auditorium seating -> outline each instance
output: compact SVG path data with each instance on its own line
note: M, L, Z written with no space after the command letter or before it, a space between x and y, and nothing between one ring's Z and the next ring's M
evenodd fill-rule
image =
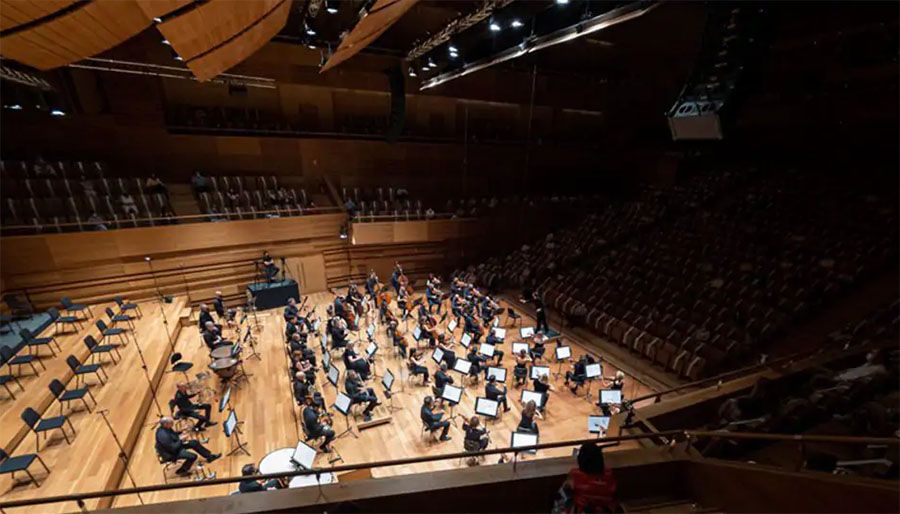
M225 219L251 219L267 217L302 215L306 209L316 206L304 188L296 188L280 183L276 176L244 176L210 175L206 177L210 185L209 191L197 193L199 208L202 213L220 216Z
M4 227L29 226L18 230L7 229L3 233L11 235L23 233L96 230L102 225L104 229L146 226L162 223L161 219L174 214L166 193L152 192L146 187L146 176L113 177L104 162L67 161L47 162L37 159L33 161L3 161L0 165L0 176L3 182L3 198L2 219ZM134 203L134 209L123 209L123 195L128 195Z

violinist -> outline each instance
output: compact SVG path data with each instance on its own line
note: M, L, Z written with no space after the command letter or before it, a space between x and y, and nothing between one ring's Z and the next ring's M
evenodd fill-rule
M459 324L461 318L463 317L463 313L464 301L458 292L455 292L451 294L450 304L451 306L451 312Z
M467 359L471 364L469 375L477 377L487 361L487 357L480 355L475 344L470 345L468 350Z
M500 364L505 353L497 347L502 343L502 340L497 337L493 330L490 330L485 340L485 343L490 344L494 347L494 352L493 356L495 359L496 364Z
M463 423L463 429L465 433L464 448L467 451L482 451L486 449L490 442L489 434L487 429L480 426L480 418L477 416L472 416L469 420Z
M533 360L523 348L516 357L516 364L513 371L516 385L524 385L527 379L528 372L527 365Z
M422 374L423 378L423 385L427 385L429 382L429 371L425 363L421 350L413 349L410 353L407 366L411 376Z
M326 453L330 453L332 451L329 445L334 439L336 434L331 427L332 421L330 416L322 410L316 404L312 396L305 397L305 406L302 413L303 422L306 433L310 438L324 437L324 441L320 446L320 450Z
M428 311L429 313L433 312L433 308L437 306L437 314L441 314L442 293L438 288L440 281L432 274L430 274L426 282L426 287L425 294L428 305Z
M356 342L349 342L347 345L343 355L343 361L347 370L353 370L357 372L363 380L368 380L371 373L371 367L369 361L365 358L359 355L356 351Z
M483 334L483 330L476 320L474 314L474 309L470 308L466 313L464 317L464 331L472 335L472 343L478 345Z
M402 287L398 289L397 304L401 312L401 318L405 319L408 314L408 307L409 293L406 287Z
M447 341L445 334L442 332L437 335L437 345L443 352L443 360L450 368L454 368L457 357L454 350L452 341Z
M504 409L504 412L508 412L510 408L507 401L507 391L506 386L497 383L497 378L493 374L488 377L488 382L485 387L485 396L489 399L497 401Z

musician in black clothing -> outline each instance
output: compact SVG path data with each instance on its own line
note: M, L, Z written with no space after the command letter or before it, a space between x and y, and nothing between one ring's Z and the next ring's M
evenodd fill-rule
M430 432L432 432L442 428L442 432L440 438L441 441L448 441L451 439L448 435L450 424L448 421L442 420L443 413L433 413L434 401L431 396L426 396L420 411L420 418Z
M550 392L553 388L549 381L549 375L540 375L539 378L533 380L533 389L534 391L542 394L542 400L538 408L543 413L549 400L549 396Z
M412 349L409 357L407 366L411 376L422 374L423 378L423 385L427 385L429 382L429 369L425 366L422 355L421 350L416 349Z
M463 423L463 429L465 433L464 448L468 451L482 451L486 449L490 441L487 429L480 427L480 420L478 416L472 416L469 421Z
M267 282L273 282L279 271L279 268L275 266L274 260L267 251L263 252L262 262L263 270L266 277Z
M285 483L282 479L271 479L265 482L258 480L247 478L239 482L239 493L246 493L264 491L270 489L279 489L287 487ZM241 473L243 477L248 477L258 474L258 470L254 464L247 464L242 467Z
M232 342L222 338L220 330L215 325L212 321L205 324L205 329L202 335L204 342L208 347L210 351L211 351L221 346L225 346L232 345Z
M155 435L155 448L160 457L166 462L185 460L175 473L182 477L190 474L190 470L197 457L198 452L207 462L212 462L219 458L222 454L214 454L195 440L184 441L179 434L173 429L174 421L171 417L162 417Z
M532 303L534 304L536 315L536 331L539 332L545 333L549 332L549 327L544 303L539 292L535 291L532 295Z
M448 374L448 367L446 361L440 364L440 369L435 373L434 378L435 384L432 389L436 397L441 404L443 401L442 396L444 388L446 384L454 384L454 378Z
M305 398L305 407L302 413L302 418L307 435L313 438L324 437L324 440L320 447L322 452L330 453L331 449L329 443L334 440L336 434L330 426L322 422L322 413L311 395Z
M288 304L285 306L283 315L285 320L290 320L290 318L299 316L299 309L297 305L296 299L292 298L288 298Z
M363 380L367 380L371 372L371 366L367 359L359 355L356 351L356 342L349 342L345 350L343 356L343 360L346 369L356 371Z
M299 351L304 359L309 360L314 367L317 366L317 362L314 349L312 349L303 341L300 333L294 333L289 342L289 349L292 354Z
M472 363L470 370L470 376L477 376L481 371L484 364L487 360L487 357L480 355L477 350L475 345L471 344L467 356L467 360Z
M225 318L227 313L223 297L221 291L215 291L215 297L213 301L213 307L220 321Z
M505 386L497 383L496 376L490 375L488 378L488 382L485 387L485 396L489 399L497 401L504 408L504 412L508 412L510 408L507 401L507 390Z
M357 372L349 369L345 383L345 388L347 395L351 398L351 404L366 402L369 403L363 412L364 420L367 422L372 420L371 412L379 403L376 395L373 389L365 387Z
M577 390L586 380L586 365L589 363L586 355L582 355L573 365L572 371L567 371L565 377L565 386L569 387L573 394L577 394ZM574 385L570 385L571 381Z
M186 384L178 384L176 387L176 393L173 402L178 409L178 415L185 417L189 417L197 420L193 429L198 431L217 424L210 421L211 405L207 403L195 403L190 400L198 394L190 394Z
M221 330L221 325L216 324L210 312L207 304L201 304L199 308L200 309L198 321L200 327L203 328L207 326L207 323L213 323L217 329Z

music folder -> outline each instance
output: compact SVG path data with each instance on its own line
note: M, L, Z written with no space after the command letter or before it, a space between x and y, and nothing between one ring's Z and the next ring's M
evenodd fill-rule
M454 370L464 375L468 375L471 369L472 362L458 357L454 364Z
M219 409L218 409L220 413L224 411L229 402L231 393L231 387L229 386L225 391L219 402Z
M514 355L519 355L521 351L529 352L530 348L527 342L514 342L512 345L512 350Z
M494 345L486 343L482 343L479 348L479 353L484 356L490 357L494 356L495 349Z
M386 391L390 391L395 378L393 374L390 369L386 369L382 378L382 384Z
M226 437L230 437L234 432L238 424L238 420L234 409L230 410L228 415L223 426Z
M432 359L435 363L439 364L442 362L444 354L443 350L439 348L437 348L433 351L432 355Z
M531 366L531 373L530 377L532 380L539 379L543 375L550 375L550 370L549 366Z
M314 460L317 453L315 449L309 446L302 441L299 441L296 446L294 451L290 459L292 463L293 463L300 468L308 470L312 469Z
M414 340L419 341L422 335L421 327L417 326L416 326L413 331Z
M521 403L524 407L530 401L534 401L537 407L541 407L543 402L544 395L538 392L526 389L522 391L521 398Z
M571 358L571 347L567 346L558 346L555 351L556 353L556 357L557 361L561 361L566 360Z
M372 358L372 356L376 353L378 349L378 345L374 342L372 342L367 346L366 351L367 358Z
M329 352L325 351L322 355L323 359L323 369L329 369L331 365L331 356Z
M370 324L367 328L366 332L370 340L374 337L375 331L375 326L374 324Z
M349 396L342 392L338 392L335 401L334 405L335 409L339 411L342 415L349 415L351 404L351 400Z
M512 432L511 437L510 446L514 448L533 446L539 444L538 434L527 432ZM536 448L531 450L525 450L529 453L537 453Z
M441 397L453 404L457 404L460 402L463 389L459 387L449 384L445 384Z
M608 429L610 418L606 416L588 415L588 429L589 433L601 433L607 431Z
M622 397L621 390L600 390L600 402L607 404L613 404L617 405L622 403Z
M332 364L329 368L327 375L327 378L332 385L336 387L338 386L339 375L340 373L338 369Z
M466 348L468 348L472 340L472 336L468 333L464 333L461 338L460 343Z
M488 367L487 377L493 376L496 378L497 382L504 383L506 382L507 370L502 367L494 367Z
M498 413L499 402L483 397L476 398L475 410L476 414L482 415L491 418L496 418Z
M504 340L506 334L506 330L502 328L496 327L495 327L491 329L493 332L495 337L500 340Z
M457 320L454 318L448 323L447 328L448 332L453 332L457 328L458 324Z
M585 370L585 374L586 378L590 379L599 377L602 373L601 368L601 363L594 363L586 365Z
M535 331L535 327L521 327L520 330L520 337L524 339L525 338L529 338L534 336Z

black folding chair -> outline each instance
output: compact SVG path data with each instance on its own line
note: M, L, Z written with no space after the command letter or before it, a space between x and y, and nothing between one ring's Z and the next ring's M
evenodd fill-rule
M100 364L81 364L75 356L69 355L66 360L67 364L75 375L76 381L76 387L80 387L82 376L93 373L97 377L101 384L105 384L104 378L108 379L108 377Z
M115 326L115 324L119 322L126 322L132 331L134 327L133 317L127 314L123 313L119 314L115 314L111 308L107 307L105 311L109 318L111 323Z
M83 313L86 309L88 312L88 318L93 317L92 311L89 305L85 304L74 304L69 297L62 297L60 301L66 313L76 313L74 312Z
M0 383L6 390L10 397L15 401L16 397L9 385L12 381L18 386L21 391L24 391L24 389L17 377L11 374L4 374L0 376Z
M123 346L127 346L128 341L127 338L127 333L125 329L121 328L112 328L108 327L104 321L99 319L94 323L99 330L102 336L101 340L107 337L118 336Z
M101 356L104 354L109 354L114 365L118 363L116 356L121 360L121 356L116 345L110 344L99 345L92 335L87 335L83 341L90 353L91 362L94 363L94 356Z
M193 363L182 360L183 356L180 352L176 352L171 355L170 362L172 366L171 372L179 372L183 374L186 382L189 382L190 380L186 372L193 368Z
M0 474L12 474L13 481L15 481L15 472L20 471L24 471L32 482L39 488L42 484L33 476L29 470L30 466L36 459L45 470L47 475L51 472L44 461L36 454L26 454L12 457L0 448Z
M75 400L81 400L88 412L92 412L91 407L86 400L86 397L90 397L96 407L97 402L90 391L88 387L84 387L68 391L60 380L54 378L48 386L60 405L60 414L62 416L64 407L68 407L68 403Z
M20 329L20 335L28 348L30 353L39 353L39 349L42 347L47 347L50 351L52 356L56 357L56 352L53 348L54 344L57 350L62 351L59 344L54 337L35 337L29 329Z
M509 321L512 320L512 325L514 326L521 322L521 316L517 313L516 313L514 309L507 307L507 324L509 324Z
M74 326L76 331L80 330L83 326L81 318L71 315L62 316L55 307L49 309L47 311L55 325L56 334L64 333L59 330L59 325L68 326Z
M76 434L74 428L66 416L57 416L50 418L42 419L36 411L28 407L21 413L21 418L30 429L35 433L36 441L36 451L40 452L40 434L44 434L45 441L48 437L48 432L55 430L60 430L66 440L67 444L71 445L71 441L68 434L65 429L66 424L72 430L73 438Z
M113 298L119 307L122 313L127 313L126 311L134 310L138 313L138 317L142 317L143 315L139 305L137 303L129 302L125 302L122 296L117 296Z
M16 376L22 376L21 367L26 364L32 368L35 376L40 375L34 364L36 362L45 370L47 369L41 361L41 360L32 355L16 355L10 347L4 346L0 346L0 356L5 363L10 366L10 372L12 372L12 366L18 366Z

